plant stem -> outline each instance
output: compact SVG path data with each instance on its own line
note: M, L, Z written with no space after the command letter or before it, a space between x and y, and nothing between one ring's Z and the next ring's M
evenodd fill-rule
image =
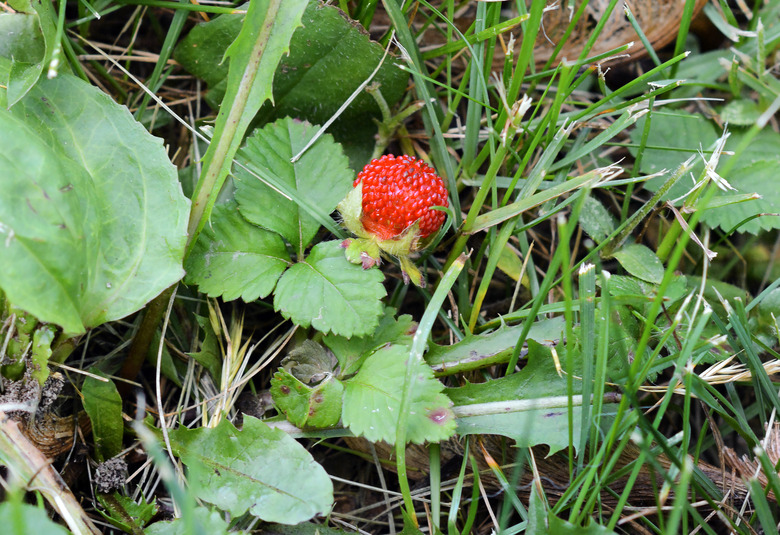
M167 307L168 302L173 291L177 285L172 285L148 304L142 321L130 347L126 358L119 373L120 377L133 381L140 371L142 365L146 358L155 333L161 321ZM117 389L124 399L130 391L131 384L124 382L117 382Z

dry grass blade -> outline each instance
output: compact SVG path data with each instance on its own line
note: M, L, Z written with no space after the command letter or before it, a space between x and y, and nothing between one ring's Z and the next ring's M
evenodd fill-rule
M7 414L0 412L0 445L3 461L11 472L24 481L27 487L41 492L55 511L64 519L69 527L74 533L85 534L92 533L97 534L102 533L87 515L60 475L51 464L50 460L24 435L19 422L10 418Z

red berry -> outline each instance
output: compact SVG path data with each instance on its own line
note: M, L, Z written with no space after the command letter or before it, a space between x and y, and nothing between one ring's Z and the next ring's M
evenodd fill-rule
M408 155L396 157L392 155L385 155L380 158L372 160L358 175L354 182L355 187L362 181L362 223L365 230L375 235L382 240L388 240L399 235L416 222L419 222L419 237L424 238L438 231L447 216L443 211L430 209L434 206L448 207L448 196L444 182L429 165Z

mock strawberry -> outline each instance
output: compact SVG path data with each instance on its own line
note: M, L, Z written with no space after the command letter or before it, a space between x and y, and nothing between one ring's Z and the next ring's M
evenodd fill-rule
M415 284L423 285L422 276L407 256L421 249L421 242L439 230L446 218L446 213L432 207L448 207L447 190L441 177L427 164L408 155L398 156L386 155L370 162L358 175L354 182L354 188L340 204L338 208L348 229L360 239L345 241L347 259L368 268L380 263L380 250L399 258L405 278L409 277Z
M395 238L417 221L419 225L419 237L423 239L439 230L446 217L444 212L430 209L434 206L448 207L447 191L443 180L424 162L407 155L397 157L386 155L369 163L355 179L353 186L362 183L362 223L366 230L384 240Z

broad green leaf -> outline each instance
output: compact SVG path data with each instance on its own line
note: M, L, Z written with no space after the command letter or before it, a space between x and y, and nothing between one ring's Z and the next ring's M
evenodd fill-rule
M294 251L303 251L315 236L321 224L293 199L300 199L315 207L326 216L331 213L352 187L353 174L341 149L329 135L323 136L294 163L290 161L308 142L315 134L318 127L289 118L285 118L259 129L248 139L241 153L240 161L261 177L271 175L286 188L286 197L240 167L235 169L236 200L239 204L241 214L249 221L280 234L293 245Z
M114 383L110 379L106 382L88 376L84 382L82 388L83 406L89 417L92 424L92 432L96 447L95 450L97 461L102 462L116 456L122 449L122 442L124 427L124 422L122 416L122 400ZM90 372L103 376L99 371L93 368Z
M724 321L727 317L727 312L721 300L725 300L733 306L735 300L740 299L744 303L749 303L751 299L750 294L744 289L726 282L709 277L703 284L704 290L703 294L705 299L713 309ZM689 290L700 291L702 286L702 278L698 276L690 275L686 277L686 282Z
M599 244L611 234L617 227L615 219L602 204L600 201L590 194L584 201L578 220L579 224L585 232L595 243Z
M523 262L518 254L509 244L505 244L500 253L497 265L498 269L499 269L515 281L519 281L524 274L522 273Z
M522 370L508 376L482 383L468 384L464 386L444 389L446 393L456 406L511 400L524 400L567 395L566 377L558 374L549 348L529 339L528 344L529 348L527 362ZM575 381L573 394L578 394L581 388ZM581 363L577 362L577 367L574 371L575 375L580 375Z
M664 275L664 268L662 263L652 250L645 246L640 244L630 244L613 254L614 256L626 271L638 278L656 284L660 284Z
M326 472L300 444L279 429L273 429L255 418L245 415L243 428L240 432L227 419L223 419L216 428L201 428L190 430L183 426L170 432L171 443L175 454L188 466L195 464L199 468L190 472L191 489L198 499L211 503L228 512L235 517L248 512L264 521L293 524L307 520L318 514L324 514L330 510L333 500L333 486Z
M205 507L196 507L192 512L192 518L179 518L172 521L161 521L153 524L144 530L145 535L230 535L245 533L242 531L236 532L229 529L229 525L218 511L212 511Z
M387 306L374 332L368 336L348 338L332 334L327 335L323 339L324 344L334 353L341 367L341 377L352 375L357 372L362 362L374 351L387 344L393 344L411 346L412 338L416 328L411 316L403 315L395 319L396 310Z
M719 135L712 123L702 115L689 113L682 111L663 111L655 110L651 117L651 125L642 159L640 171L646 174L675 169L684 161L702 149L706 150L715 142ZM635 128L631 131L631 140L637 146L641 140L647 115L637 121ZM685 193L691 186L690 181L682 181L668 193L668 198L675 198ZM657 177L646 182L646 187L655 192L667 177ZM696 177L703 166L699 165L692 171ZM632 155L636 156L637 148L633 147L629 149Z
M647 306L655 299L658 293L658 285L637 278L632 276L622 275L611 275L609 290L611 295L620 297L620 303L631 306L640 311L644 311ZM676 302L688 293L686 282L686 276L674 276L666 291L664 297L664 304L667 307Z
M96 497L106 512L99 510L97 511L109 522L114 526L128 533L132 533L134 529L142 529L152 518L157 513L158 509L155 498L149 503L142 495L140 498L140 503L136 503L131 497L125 496L116 491L111 495L111 499L107 499L104 495L98 493Z
M44 507L38 507L15 500L10 500L0 504L0 522L4 535L28 535L32 533L39 535L68 535L70 532L50 519L48 513Z
M561 407L531 408L520 410L468 416L458 416L458 435L500 435L513 439L516 447L521 448L536 446L543 444L548 445L550 449L548 456L569 446L569 410L562 401ZM582 417L582 408L579 404L572 407L572 416L575 423L573 430L573 443L575 447L579 443ZM605 411L613 412L617 410L617 405L603 405Z
M745 232L756 234L763 230L770 230L780 228L780 217L772 214L780 214L780 191L777 187L777 171L780 166L780 159L776 148L774 154L768 154L772 159L760 160L746 167L740 167L735 171L730 183L742 193L757 193L760 198L746 202L737 203L726 206L705 211L702 218L709 226L718 227L727 232L752 216L760 214L767 214L748 221L737 228L737 232Z
M780 162L777 149L780 139L780 134L766 129L757 135L735 163L729 176L722 177L737 191L717 191L714 202L723 197L754 194L761 195L760 199L730 204L705 210L702 215L702 221L711 227L719 227L727 232L739 223L752 216L763 213L777 213L780 209L780 196L775 185L774 171ZM642 172L650 173L666 169L673 169L700 149L707 150L719 135L710 121L698 114L690 114L680 111L673 114L655 112L652 117L651 129L647 142L648 147L664 147L664 149L652 148L645 150L642 161ZM741 232L757 233L761 230L780 228L780 217L762 216L748 222L737 229ZM664 198L676 199L686 194L694 184L689 180L679 180ZM738 146L743 132L736 130L726 144L726 150L733 150ZM645 188L655 192L667 177L658 177L645 182ZM631 134L633 143L639 143L643 127L643 118ZM702 158L696 155L698 161L693 168L692 176L698 179L703 169ZM724 154L721 158L719 169L732 157ZM704 153L705 158L709 159L710 154ZM633 155L637 149L631 149Z
M4 36L0 41L0 55L11 60L10 70L7 82L7 95L9 108L26 95L39 79L44 69L50 62L56 38L55 16L51 3L21 0L13 4L18 13L0 13L0 36Z
M425 356L426 362L431 365L438 375L450 374L462 367L467 367L477 361L483 362L485 366L495 363L507 361L512 353L523 328L523 324L512 326L504 326L497 330L490 333L477 335L468 335L458 343L448 346L443 346L432 344ZM542 344L552 344L561 339L565 321L561 317L534 322L526 338Z
M259 114L264 122L290 115L319 125L330 119L355 90L368 78L379 63L384 53L382 46L370 40L368 35L356 22L349 20L338 8L312 0L302 16L302 26L294 32L290 45L290 54L282 58L273 77L273 93L274 107L266 106ZM187 70L206 81L209 86L207 100L214 106L221 102L226 88L227 62L223 62L224 50L239 32L242 15L222 15L212 21L195 26L175 51L175 58ZM371 118L380 118L379 106L364 90L352 102L329 129L336 139L352 149L347 151L355 168L359 169L367 162L374 144L375 126ZM381 85L382 95L391 107L401 99L406 89L408 74L397 67L397 62L390 56L385 61L373 80Z
M384 441L390 444L394 443L407 363L409 359L409 348L405 346L391 345L375 352L365 361L356 375L345 383L344 404L342 417L344 423L352 432L373 442ZM408 441L416 443L435 442L447 439L455 432L455 422L450 400L442 393L443 385L433 377L431 369L422 362L411 364L416 367L406 436Z
M743 99L733 100L721 109L720 115L722 123L739 126L749 126L754 124L763 111L755 101Z
M280 369L273 377L270 389L274 402L292 424L301 427L307 426L318 427L329 427L338 423L341 415L343 384L332 375L315 386L306 385L286 370Z
M246 303L268 296L272 291L278 279L291 262L285 245L278 234L260 228L248 222L239 214L237 204L232 202L216 206L212 213L211 224L204 227L185 263L187 274L184 281L188 284L196 284L200 291L212 297L221 297L227 301L242 298Z
M295 323L304 327L311 326L322 332L330 332L347 337L367 335L375 329L383 309L381 301L386 292L382 283L383 277L382 272L376 268L364 270L359 266L349 263L344 256L344 252L337 241L316 244L305 261L297 263L287 270L278 282L274 297L274 308Z
M152 137L128 112L96 88L72 76L63 74L51 80L42 79L10 111L0 110L0 230L0 242L5 247L4 258L14 259L0 269L0 286L14 305L73 334L134 312L184 275L181 264L186 234L185 229L189 203L182 195L174 167L170 162L160 139ZM0 89L0 109L7 103L5 92Z
M468 416L458 416L457 421L457 432L459 436L470 435L501 435L515 440L515 447L530 447L545 444L549 446L549 455L568 447L569 443L569 411L565 406L553 408L529 408L524 410L492 414ZM579 444L582 415L581 406L574 406L572 410L574 424L573 431L573 446Z

